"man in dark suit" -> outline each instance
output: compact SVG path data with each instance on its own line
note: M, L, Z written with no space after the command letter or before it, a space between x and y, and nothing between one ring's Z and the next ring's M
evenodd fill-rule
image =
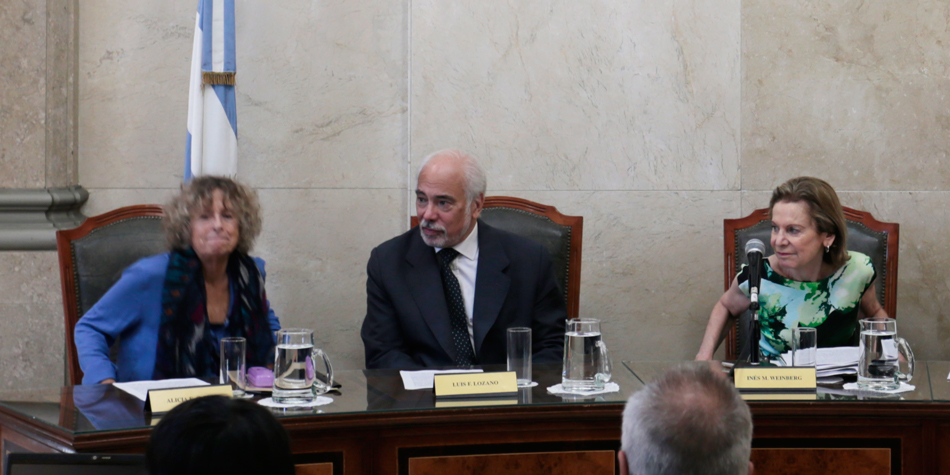
M443 150L426 157L417 179L416 204L419 226L373 249L367 268L367 313L360 332L364 343L367 368L416 368L465 366L475 364L502 364L506 362L506 332L509 327L532 327L532 349L534 363L560 363L562 356L566 310L562 296L555 283L550 256L540 244L490 226L477 220L483 205L486 186L485 172L473 157L457 150Z

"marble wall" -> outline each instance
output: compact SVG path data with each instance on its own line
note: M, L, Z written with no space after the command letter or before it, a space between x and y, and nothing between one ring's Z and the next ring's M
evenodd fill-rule
M43 187L45 183L46 57L46 0L28 0L0 3L0 92L0 187L9 188Z
M15 0L0 2L0 189L30 189L76 185L75 150L75 71L70 65L75 53L75 13L73 0ZM55 252L0 252L0 388L60 386L63 380L64 338L62 304L57 258ZM11 222L0 218L0 227Z
M61 386L63 378L64 336L63 310L57 256L52 252L35 253L25 252L1 252L0 257L0 295L4 296L0 303L0 383L2 389Z
M615 358L684 359L695 355L710 308L722 290L722 218L742 216L767 204L768 191L788 178L806 173L827 178L841 193L843 203L902 224L898 310L902 330L922 359L950 359L946 345L950 250L943 238L950 199L948 60L943 52L949 5L935 0L789 3L776 0L615 1L507 3L386 0L265 3L237 0L239 178L258 188L267 218L256 252L268 261L268 293L284 324L318 329L318 339L342 369L363 367L359 329L365 310L365 263L373 246L407 229L413 178L419 158L438 148L460 147L481 158L489 173L489 193L519 196L556 206L562 213L586 217L580 314L604 319ZM182 176L188 71L196 1L188 0L127 2L84 0L77 7L78 182L90 191L87 216L128 204L164 201L177 188ZM31 94L34 53L0 41L0 186L43 186L42 151L29 138L44 133L43 122L26 120L41 106L42 92ZM3 275L0 285L17 287L34 302L55 299L47 282L59 279L47 254L24 255L30 271ZM0 29L0 40L41 41L46 30L29 27L24 15L42 15L48 0L19 1L0 5ZM0 320L19 321L23 309L0 303ZM35 304L30 311L58 323L59 309ZM3 368L13 356L0 352Z
M840 189L859 191L945 191L950 183L950 134L949 62L945 51L950 35L947 26L950 4L938 1L916 0L907 2L873 1L818 1L799 4L767 1L745 2L743 10L743 189L768 189L781 177L805 173L823 176Z
M0 127L0 188L37 188L70 186L77 183L75 147L76 132L75 55L76 50L75 33L75 0L17 0L0 3Z

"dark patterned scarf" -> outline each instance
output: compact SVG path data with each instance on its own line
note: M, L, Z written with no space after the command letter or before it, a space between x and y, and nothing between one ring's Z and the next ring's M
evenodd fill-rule
M171 251L162 293L162 309L153 379L192 377L214 379L218 377L220 357L207 315L205 288L201 262L191 248ZM245 254L232 251L226 270L233 295L231 300L235 303L228 316L226 336L246 337L247 367L268 365L272 363L274 352L273 336L268 319L268 311L263 279L253 259Z

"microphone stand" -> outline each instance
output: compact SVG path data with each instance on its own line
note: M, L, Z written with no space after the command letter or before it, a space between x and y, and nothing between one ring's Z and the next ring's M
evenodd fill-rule
M757 270L752 273L750 281L750 306L749 308L752 313L752 329L750 337L750 358L749 362L754 365L760 364L760 354L759 347L761 335L761 330L759 318L759 311L760 307L759 300L759 286L761 285L760 274Z
M752 329L750 337L750 349L749 362L755 365L759 364L759 343L761 336L761 331L759 319L759 306L758 301L757 297L750 305L750 309L753 318L752 325ZM757 296L757 291L753 295Z
M759 347L761 335L761 330L759 318L759 292L761 284L761 277L764 270L762 261L765 247L761 240L757 239L750 239L745 248L748 260L750 305L749 309L752 313L752 329L750 337L750 348L749 363L755 365L760 364L760 356Z

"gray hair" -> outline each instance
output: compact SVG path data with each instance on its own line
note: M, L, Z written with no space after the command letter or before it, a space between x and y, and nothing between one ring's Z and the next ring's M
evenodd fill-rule
M747 473L751 453L752 421L749 409L735 388L724 378L713 373L708 366L685 365L670 371L629 398L623 416L622 449L626 454L631 474L650 475L734 475Z
M464 189L466 197L467 205L472 203L480 195L484 195L487 188L487 176L482 166L476 158L460 150L454 149L443 149L430 154L423 159L417 175L417 183L419 175L432 158L439 156L445 156L461 163L463 168L464 184Z
M249 253L262 227L262 219L257 195L253 190L228 177L208 176L197 177L182 185L180 193L173 197L164 208L163 226L165 230L166 240L171 249L183 250L191 247L191 220L194 213L199 213L211 206L214 191L221 190L225 202L238 219L239 231L238 242L235 250L245 254Z

